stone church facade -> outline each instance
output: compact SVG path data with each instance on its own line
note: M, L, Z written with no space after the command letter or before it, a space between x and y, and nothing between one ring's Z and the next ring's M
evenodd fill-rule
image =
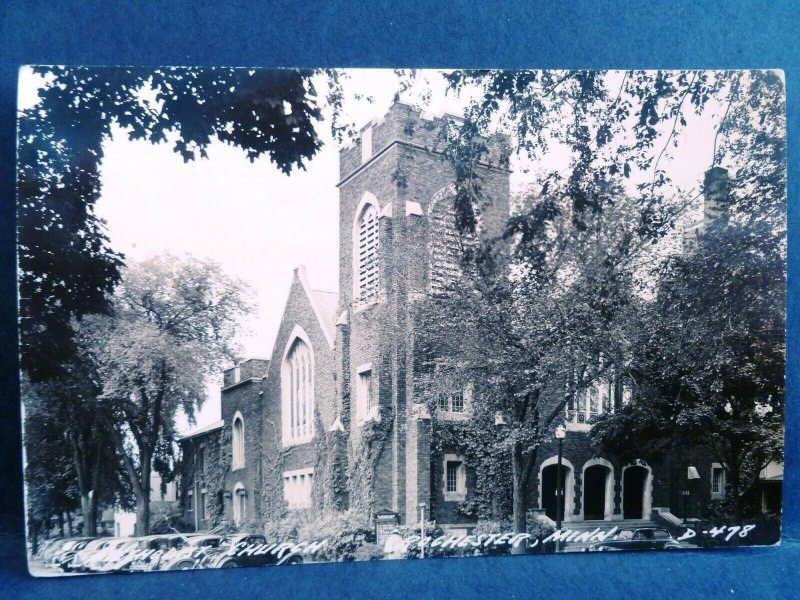
M448 254L448 219L452 223L453 174L448 162L435 150L442 121L421 115L411 107L396 102L384 117L362 128L359 141L340 151L339 212L339 294L311 289L303 266L296 269L271 357L246 361L224 373L221 421L184 437L183 518L196 529L206 529L221 518L242 527L270 520L297 509L357 509L370 516L383 510L397 513L402 524L417 522L420 504L427 506L426 516L445 528L467 530L477 524L456 509L474 495L474 470L456 450L433 451L431 416L416 394L414 303L443 283L457 264ZM564 521L650 519L658 508L675 504L676 468L666 473L641 461L621 465L611 457L594 456L587 439L590 418L624 399L621 391L612 384L597 386L579 406L568 407L564 417L568 430L563 449ZM498 235L509 214L509 171L501 162L506 140L498 136L486 140L485 161L478 167L484 194L493 200L481 215L481 235ZM555 520L556 444L540 448L535 481L528 491L528 505ZM469 418L468 403L481 401L467 389L451 398L433 418ZM704 486L724 494L721 468L710 463L698 466Z

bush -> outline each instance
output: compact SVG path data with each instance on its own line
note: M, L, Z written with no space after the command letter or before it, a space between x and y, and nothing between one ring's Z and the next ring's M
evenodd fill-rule
M328 562L346 562L356 560L356 552L362 546L369 543L374 545L375 535L373 525L360 512L352 511L341 512L327 511L323 512L306 510L293 512L287 517L278 521L267 522L264 526L264 533L269 541L283 541L306 542L327 540L326 544L312 554L310 559Z
M365 543L356 549L353 556L355 561L362 561L379 560L384 559L385 555L383 548L374 543Z

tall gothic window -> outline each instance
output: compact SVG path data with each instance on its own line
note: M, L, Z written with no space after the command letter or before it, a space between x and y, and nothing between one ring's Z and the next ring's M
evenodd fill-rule
M377 207L373 204L369 203L362 209L358 219L354 253L354 274L357 279L356 284L356 300L363 302L367 302L377 298L379 289L379 270L378 266L379 254L379 216Z
M313 354L309 346L302 339L297 338L286 356L282 371L282 386L284 437L284 445L289 445L307 442L311 440L314 434L314 387Z
M233 420L232 433L232 467L234 470L243 468L245 462L244 431L243 420L241 415L237 413Z
M452 185L435 195L431 202L431 207L429 213L429 279L430 291L435 294L443 292L446 288L461 276L462 270L462 259L465 248L475 244L475 235L458 232L456 225L456 218L454 206L454 198L455 190Z

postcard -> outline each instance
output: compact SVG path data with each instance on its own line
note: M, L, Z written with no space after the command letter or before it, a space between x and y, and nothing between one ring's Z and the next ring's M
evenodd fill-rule
M783 471L787 224L785 81L781 71L402 70L32 66L20 70L18 125L18 236L20 356L29 570L35 576L502 555L659 550L682 551L779 543Z

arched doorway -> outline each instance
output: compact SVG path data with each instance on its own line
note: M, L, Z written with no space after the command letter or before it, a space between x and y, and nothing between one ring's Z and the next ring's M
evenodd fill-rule
M549 518L556 520L556 488L558 468L557 457L553 456L544 461L540 466L539 475L539 505L546 513ZM561 476L562 488L564 495L561 505L562 521L572 521L575 504L574 497L574 467L568 459L562 458Z
M610 519L612 515L613 489L613 470L608 466L598 461L591 461L595 464L589 464L584 468L583 477L583 507L585 520L597 520Z
M623 474L623 519L645 519L650 517L649 495L648 485L650 472L648 468L638 465L624 467Z

